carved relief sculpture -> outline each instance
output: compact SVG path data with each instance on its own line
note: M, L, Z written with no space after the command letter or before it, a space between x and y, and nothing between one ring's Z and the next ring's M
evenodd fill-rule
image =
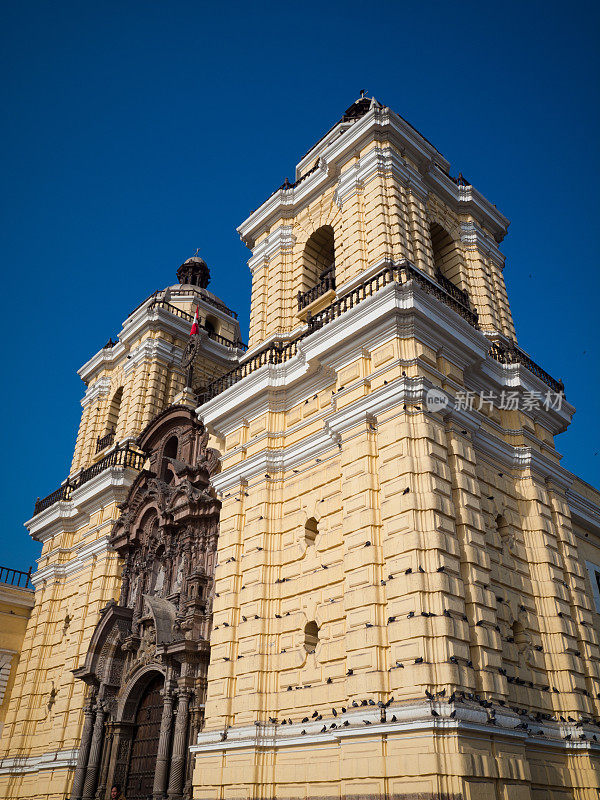
M191 797L191 771L188 748L203 725L203 714L190 712L203 707L208 664L215 559L220 505L210 487L210 474L218 465L216 454L207 449L207 434L190 409L173 405L155 419L139 437L138 444L149 460L131 488L111 535L111 544L123 559L121 596L106 606L92 638L84 665L73 673L90 687L79 757L71 796L72 800L108 797L112 783L121 783L128 800Z

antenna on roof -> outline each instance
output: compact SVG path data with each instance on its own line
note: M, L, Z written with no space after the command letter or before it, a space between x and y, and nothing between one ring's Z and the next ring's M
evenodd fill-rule
M197 248L194 254L193 253L193 257L197 257L199 254L199 249L201 248Z
M367 91L366 89L361 89L359 90L360 94L360 97L362 100L365 96Z

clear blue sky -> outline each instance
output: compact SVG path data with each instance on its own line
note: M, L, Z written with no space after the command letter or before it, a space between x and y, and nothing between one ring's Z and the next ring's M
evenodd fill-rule
M247 337L250 275L235 227L293 171L297 160L351 104L362 87L401 114L420 131L512 221L502 248L507 257L506 278L520 342L549 373L565 381L568 399L578 408L571 429L556 440L565 467L600 485L598 342L598 3L574 2L378 2L229 3L185 2L32 2L4 4L2 31L2 212L4 388L3 392L0 563L26 569L40 551L21 525L31 514L34 499L56 489L68 472L84 388L75 371L117 331L130 310L157 288L173 283L175 270L198 246L213 272L211 288L239 313Z

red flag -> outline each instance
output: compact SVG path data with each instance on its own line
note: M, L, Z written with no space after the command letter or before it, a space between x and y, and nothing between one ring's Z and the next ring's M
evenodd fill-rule
M199 314L198 307L196 307L196 309L194 319L190 333L190 336L194 335L199 333Z

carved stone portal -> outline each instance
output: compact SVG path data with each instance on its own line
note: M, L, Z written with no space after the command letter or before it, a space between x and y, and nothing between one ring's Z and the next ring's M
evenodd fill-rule
M161 414L141 433L137 444L148 455L149 465L136 479L111 534L111 544L123 559L120 602L111 601L103 610L83 665L73 673L89 686L82 738L71 798L77 800L108 797L112 783L120 783L128 800L190 798L191 768L189 746L202 728L212 613L213 583L220 505L210 486L210 476L218 467L218 455L206 447L208 435L189 409L174 405Z

